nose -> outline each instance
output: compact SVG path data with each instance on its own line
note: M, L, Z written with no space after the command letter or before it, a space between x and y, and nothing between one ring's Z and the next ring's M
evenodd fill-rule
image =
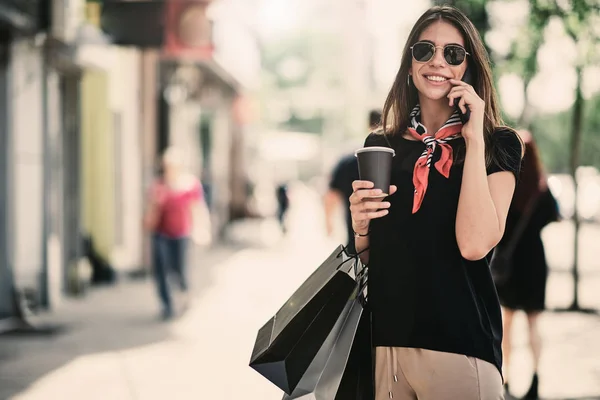
M441 47L437 47L436 46L434 55L430 62L432 66L440 67L445 65L447 63L446 62L443 56L444 49Z

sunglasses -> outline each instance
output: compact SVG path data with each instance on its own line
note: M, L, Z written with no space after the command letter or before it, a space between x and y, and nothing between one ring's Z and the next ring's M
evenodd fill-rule
M418 42L411 46L412 55L415 61L424 63L430 61L434 56L437 48L443 49L443 56L448 65L457 66L462 64L469 53L462 46L455 44L449 44L443 47L435 45L429 42Z

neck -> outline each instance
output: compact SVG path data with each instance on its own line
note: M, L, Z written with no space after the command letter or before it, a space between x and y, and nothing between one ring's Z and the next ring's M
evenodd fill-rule
M448 105L448 100L444 99L438 100L433 100L422 97L424 96L419 96L419 99L421 111L421 122L427 129L430 134L434 134L446 123L453 113L454 109Z
M179 177L179 174L175 171L169 171L164 174L164 179L167 184L172 184L176 183Z

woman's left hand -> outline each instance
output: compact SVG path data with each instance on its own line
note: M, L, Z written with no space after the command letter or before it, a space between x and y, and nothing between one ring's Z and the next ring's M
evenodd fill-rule
M466 107L468 107L471 113L469 121L463 126L462 135L466 142L477 141L483 141L484 116L485 110L485 103L478 95L472 86L460 80L450 79L450 83L454 85L447 96L449 99L449 105L452 106L455 98L461 98L458 105L462 112L466 113Z

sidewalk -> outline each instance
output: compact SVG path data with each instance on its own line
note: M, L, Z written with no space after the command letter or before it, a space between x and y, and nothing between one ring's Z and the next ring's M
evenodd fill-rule
M281 392L247 365L257 331L277 310L295 288L304 280L336 244L324 237L315 200L306 192L302 210L291 211L291 230L286 238L276 236L276 226L268 220L235 228L241 237L252 232L252 246L244 249L224 248L221 253L198 258L197 265L193 265L194 300L186 315L168 324L157 321L157 301L151 281L136 281L95 290L85 299L66 305L60 317L69 329L65 333L49 338L0 337L0 399L31 400L107 400L156 400L160 399L191 400L275 400L281 398ZM580 314L547 313L542 317L541 329L545 345L540 374L542 398L548 400L571 399L600 399L600 317ZM510 373L511 389L515 394L523 395L531 377L530 357L527 351L524 320L520 315L515 322L515 349ZM567 276L553 276L548 296L555 299L555 291L568 286Z
M76 390L78 378L69 375L69 384L61 380L66 370L76 373L80 372L105 381L97 395L103 393L107 398L133 398L111 395L117 386L104 375L103 369L111 370L118 381L120 373L118 368L109 367L121 352L166 341L171 337L170 326L159 321L159 306L152 280L149 276L145 279L128 280L124 279L115 285L92 288L84 298L66 300L56 312L41 315L38 322L62 326L62 331L52 336L16 336L6 335L0 337L0 400L9 399L40 379L44 382L60 381L61 390ZM201 294L211 284L216 266L235 252L233 247L219 247L208 252L200 251L190 266L194 292ZM27 395L15 398L32 398L47 399L55 397L35 392L31 397ZM64 399L81 399L90 397L82 392L75 397L59 396Z

